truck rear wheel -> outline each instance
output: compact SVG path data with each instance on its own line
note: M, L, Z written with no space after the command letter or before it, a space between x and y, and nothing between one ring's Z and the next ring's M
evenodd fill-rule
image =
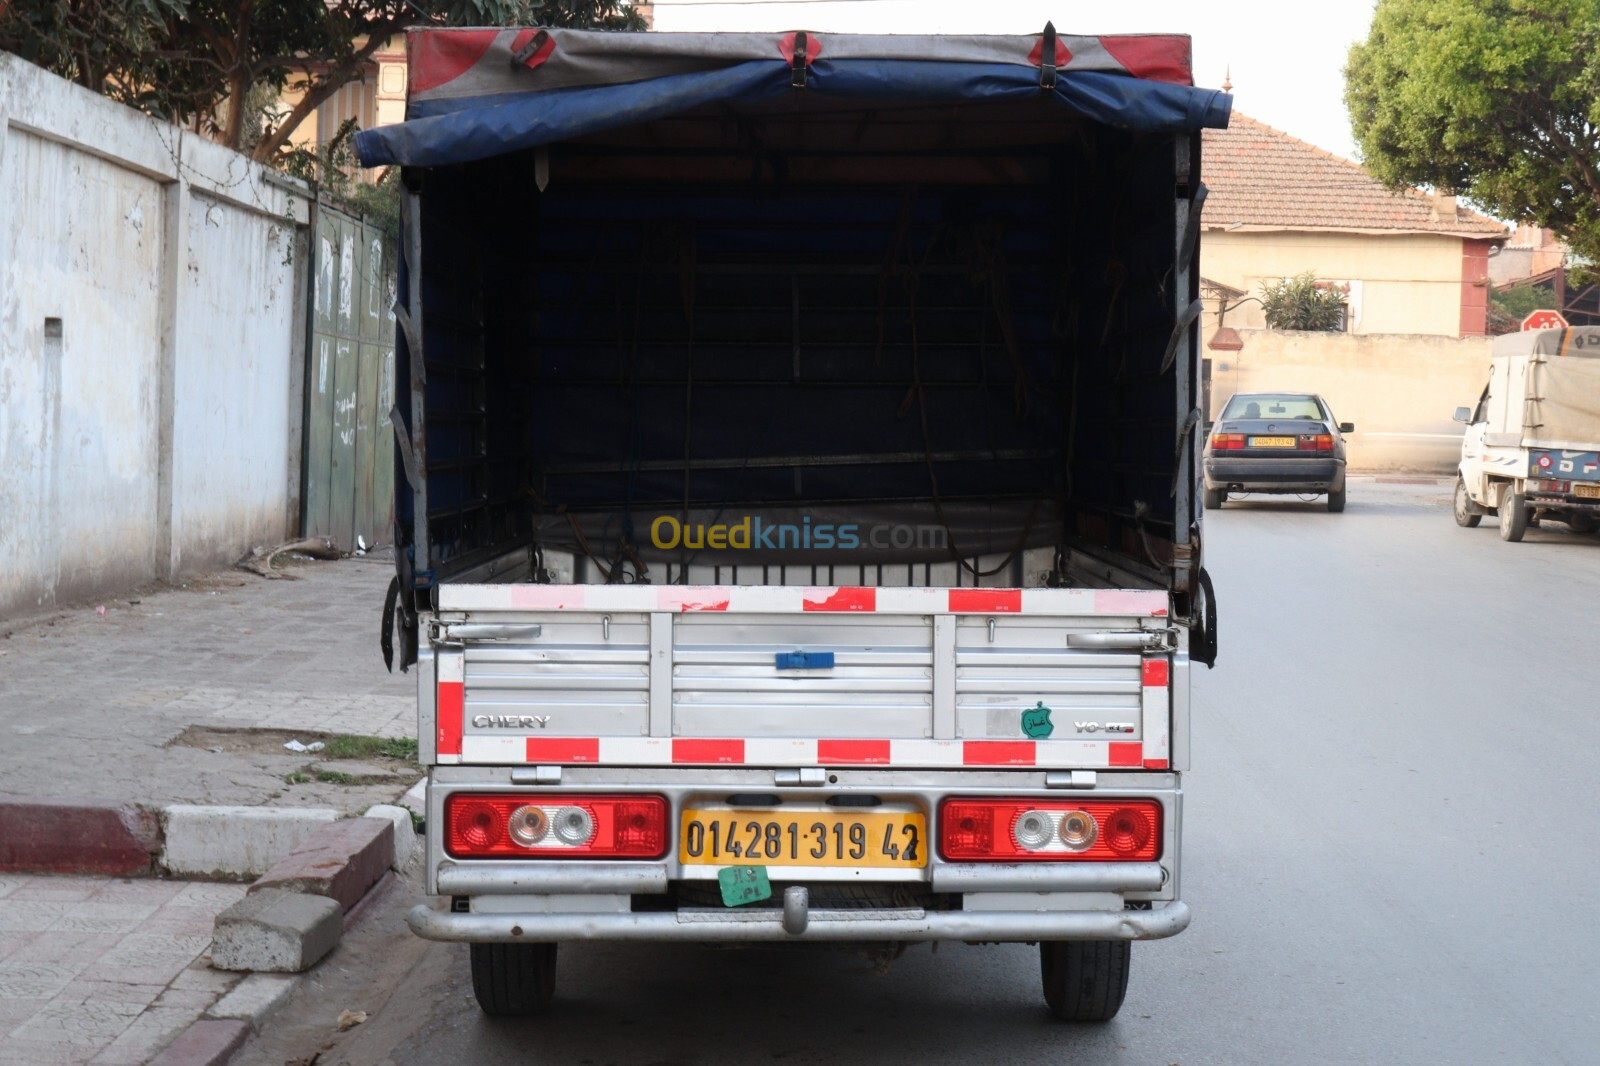
M1573 532L1579 534L1589 534L1595 532L1600 526L1597 526L1596 518L1589 513L1568 511L1565 516L1568 527Z
M1461 527L1470 528L1478 526L1482 516L1471 511L1471 501L1464 483L1464 479L1458 476L1454 493L1453 508L1456 524Z
M554 994L557 945L553 943L518 944L470 944L471 974L474 994L483 1012L491 1016L525 1016L538 1013L549 1003Z
M1518 542L1522 540L1528 525L1528 511L1524 495L1513 491L1512 486L1508 485L1502 493L1500 505L1498 509L1500 521L1500 536L1503 541Z
M1131 957L1131 942L1125 941L1041 941L1039 945L1044 996L1052 1016L1058 1020L1085 1023L1107 1022L1118 1013L1125 997Z

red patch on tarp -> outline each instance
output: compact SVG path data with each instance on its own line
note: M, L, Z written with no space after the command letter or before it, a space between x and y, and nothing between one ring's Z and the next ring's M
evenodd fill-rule
M546 41L521 64L530 69L534 69L546 62L556 49L555 37L546 31ZM531 42L540 30L526 29L517 34L511 44L512 58Z
M475 29L471 30L432 30L411 33L408 37L409 92L415 94L436 88L457 78L476 63L488 51L499 31L494 29Z
M1058 37L1055 43L1055 57L1054 65L1058 68L1065 67L1073 56L1062 40ZM1041 37L1036 40L1027 60L1032 66L1042 66L1043 44L1043 38Z
M1180 36L1131 35L1127 36L1103 36L1099 38L1101 45L1135 77L1184 85L1192 85L1192 62L1189 38Z
M817 36L808 31L806 35L806 63L809 67L819 56L821 49L820 41ZM791 31L780 40L780 53L785 61L792 65L794 56L796 33Z

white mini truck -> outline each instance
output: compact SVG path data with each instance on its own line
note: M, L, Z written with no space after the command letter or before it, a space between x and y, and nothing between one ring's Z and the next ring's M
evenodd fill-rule
M1484 514L1498 514L1502 540L1521 541L1527 528L1550 516L1565 523L1575 533L1591 533L1600 528L1600 326L1510 333L1494 339L1488 383L1475 407L1457 407L1454 420L1466 423L1454 499L1454 515L1459 526L1476 527Z
M410 394L396 407L398 571L385 612L385 649L419 677L421 758L428 767L426 891L409 924L421 937L469 943L474 992L489 1014L531 1014L554 995L557 945L586 940L838 944L890 959L910 943L1038 943L1045 1002L1059 1019L1106 1021L1123 1002L1132 941L1176 935L1191 919L1179 889L1191 663L1214 661L1216 629L1197 506L1199 129L1226 124L1228 97L1190 84L1186 37L1062 37L1051 28L1027 37L610 34L557 30L425 30L412 33L409 121L360 134L362 161L402 166L405 211L397 365Z

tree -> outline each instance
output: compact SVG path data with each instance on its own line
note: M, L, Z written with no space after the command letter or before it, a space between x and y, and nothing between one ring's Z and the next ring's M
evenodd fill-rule
M397 34L414 25L532 25L643 30L645 23L628 0L0 0L0 46L90 87L165 118L180 122L199 121L218 141L265 161L277 157L299 125L343 86L360 78L375 53ZM288 113L247 141L254 124L248 104L259 87L300 94Z
M1552 309L1556 307L1555 293L1551 289L1538 285L1519 285L1502 291L1491 287L1489 291L1488 330L1490 334L1497 335L1517 330L1522 320L1533 311L1541 309Z
M1463 194L1496 216L1542 224L1561 234L1576 253L1600 261L1600 0L1379 0L1367 40L1352 47L1346 69L1346 102L1365 167L1390 186L1417 185Z
M0 48L90 89L135 104L155 73L149 66L168 18L183 15L184 0L0 0Z
M1317 283L1314 272L1305 272L1297 276L1263 284L1262 305L1268 327L1272 329L1339 332L1344 326L1346 310L1346 293L1343 289Z

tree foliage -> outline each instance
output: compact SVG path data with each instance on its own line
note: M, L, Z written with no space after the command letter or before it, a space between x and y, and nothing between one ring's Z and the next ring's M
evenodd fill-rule
M1556 308L1555 291L1541 285L1519 285L1502 291L1490 287L1487 328L1490 333L1496 335L1517 330L1522 320L1535 310Z
M1262 305L1268 327L1273 329L1315 331L1339 331L1344 323L1346 310L1346 294L1343 289L1319 284L1314 273L1308 271L1297 276L1263 284Z
M1600 0L1379 0L1367 40L1352 47L1346 69L1346 102L1366 168L1391 185L1424 185L1462 194L1501 218L1537 222L1558 232L1578 254L1600 260Z
M221 142L266 161L278 157L296 129L343 86L360 78L377 51L400 32L414 25L533 25L643 30L645 24L628 0L0 0L0 47L89 87L163 118L184 123L195 122ZM287 90L294 101L286 112L261 123L249 104L265 87L276 100Z

